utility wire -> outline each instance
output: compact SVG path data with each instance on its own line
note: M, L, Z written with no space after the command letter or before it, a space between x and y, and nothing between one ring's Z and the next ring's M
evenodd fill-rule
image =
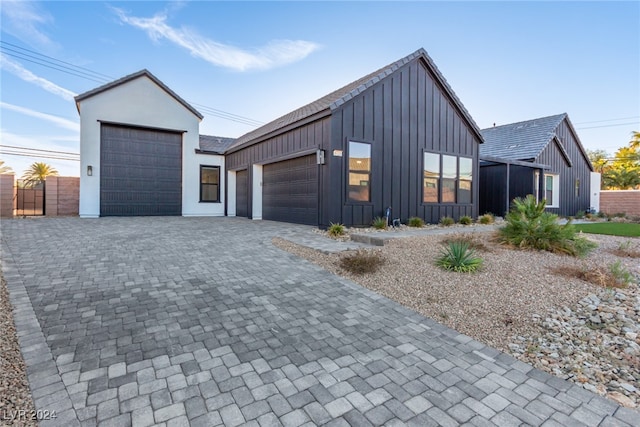
M37 158L54 159L59 160L76 161L80 161L80 159L78 158L71 158L61 157L42 155L38 155L30 153L26 154L17 153L1 151L0 149L0 154L7 155L15 156L32 157Z
M587 127L577 128L576 129L576 130L593 129L598 128L615 127L620 126L635 125L640 123L640 122L634 122L624 123L616 124L604 125Z
M629 117L626 117L614 119L598 120L594 121L590 121L574 123L576 125L585 124L598 123L616 121L633 119L640 118L640 116L633 116Z
M24 150L36 151L48 153L64 154L75 155L79 155L79 153L71 152L58 151L41 149L32 148L15 146L4 145L0 145L0 149L5 148Z
M17 45L0 40L0 50L3 54L64 73L102 84L115 80L110 76L51 57L32 50L27 49ZM265 123L253 119L221 110L201 104L193 103L193 105L198 105L202 111L216 117L254 127L260 126Z

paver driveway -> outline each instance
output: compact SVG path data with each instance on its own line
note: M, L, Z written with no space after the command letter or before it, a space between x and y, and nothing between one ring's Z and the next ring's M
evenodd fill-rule
M37 409L56 411L58 419L40 425L146 426L151 425L286 425L454 425L468 422L474 425L612 425L639 424L638 413L618 406L579 387L546 374L272 246L270 238L308 227L230 218L106 218L88 221L76 218L43 218L2 221L2 266L16 310L16 321Z

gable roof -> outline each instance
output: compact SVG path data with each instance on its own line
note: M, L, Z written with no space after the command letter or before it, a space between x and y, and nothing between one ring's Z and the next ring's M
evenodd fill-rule
M553 139L556 135L556 129L564 119L568 117L566 113L484 129L481 132L485 142L480 147L480 156L488 156L514 160L523 160L536 159Z
M134 80L141 77L146 77L151 80L172 97L190 111L201 120L205 117L167 86L150 72L146 68L135 73L130 74L114 81L78 95L73 99L75 99L78 112L80 112L79 102L123 84Z
M236 140L233 138L222 137L206 135L199 135L199 151L207 153L223 154Z
M451 98L482 142L482 137L479 128L473 119L430 57L424 49L420 48L412 54L381 68L361 78L314 101L239 137L230 148L231 152L256 142L260 138L278 131L288 126L319 113L324 112L329 113L383 79L390 75L401 67L417 58L422 58L433 73L437 81L441 84L445 91Z

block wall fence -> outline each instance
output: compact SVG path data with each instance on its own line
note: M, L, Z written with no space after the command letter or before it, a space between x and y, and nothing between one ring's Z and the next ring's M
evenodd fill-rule
M600 210L605 213L609 214L624 213L628 216L640 216L640 190L602 190L600 193Z
M79 209L79 177L56 177L47 177L45 187L45 216L73 216L78 215ZM0 175L0 217L5 218L11 218L14 216L16 207L16 198L15 175L11 174Z

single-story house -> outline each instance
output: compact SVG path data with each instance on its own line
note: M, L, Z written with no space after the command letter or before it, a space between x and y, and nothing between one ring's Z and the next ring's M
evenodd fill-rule
M478 127L426 52L421 49L319 99L240 137L225 153L227 173L228 215L310 224L325 227L335 222L351 226L368 225L391 206L393 218L421 217L428 222L437 222L442 217L478 216L478 154L482 138Z
M202 115L146 69L77 96L76 103L81 119L81 161L80 216L89 217L116 215L226 215L301 223L325 227L332 223L350 225L368 225L390 207L394 218L420 217L429 222L436 222L442 217L478 216L479 147L482 142L480 130L426 52L421 49L317 100L236 139L200 136L199 125Z
M480 149L480 189L479 204L480 214L490 212L499 215L504 215L513 199L531 194L547 201L547 210L562 216L571 216L581 211L587 212L596 205L599 195L599 174L594 174L592 165L567 114L562 114L494 127L482 130L484 141ZM592 193L592 179L597 183Z
M83 217L148 215L223 216L225 212L224 151L234 140L199 135L199 124L203 116L146 69L77 96L75 100L80 117L81 130L80 145L81 167L79 215Z

